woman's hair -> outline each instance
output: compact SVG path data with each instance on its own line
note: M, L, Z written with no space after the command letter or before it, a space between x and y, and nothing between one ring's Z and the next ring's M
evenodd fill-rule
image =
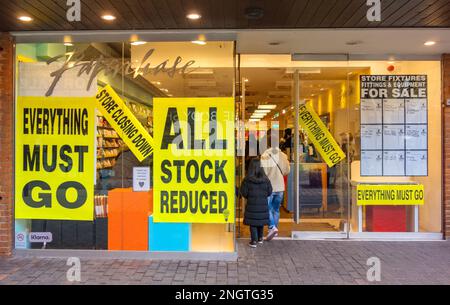
M259 158L252 158L250 161L248 168L247 175L248 178L252 178L261 179L265 177L266 177L265 173L262 167L261 166L261 162Z

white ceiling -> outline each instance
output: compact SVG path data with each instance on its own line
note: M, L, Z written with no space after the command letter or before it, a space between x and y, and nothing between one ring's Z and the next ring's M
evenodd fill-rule
M439 55L445 53L450 53L450 29L333 29L292 30L262 30L240 31L237 34L237 51L240 53L253 54L258 53L262 54L277 53L283 53L287 54L298 53L317 53L334 54L338 53L351 54L388 55L413 55L408 58L426 55ZM437 41L436 45L429 47L424 46L424 42L430 40ZM346 42L360 42L356 45L347 45ZM279 43L279 45L268 45L272 42Z

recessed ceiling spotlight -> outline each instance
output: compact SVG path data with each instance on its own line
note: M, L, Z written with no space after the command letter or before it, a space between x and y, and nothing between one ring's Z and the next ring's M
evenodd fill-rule
M244 77L244 82L249 82L249 79L245 78Z
M362 44L362 41L357 40L355 41L348 41L344 44L351 46L359 45Z
M202 45L206 45L206 41L202 40L194 40L190 42L194 43L192 44Z
M109 14L101 16L102 19L109 21L115 20L116 18L115 16L111 15L107 15Z
M197 13L191 13L185 16L187 17L187 18L191 20L197 20L201 18L201 15Z
M30 22L34 19L29 16L22 15L24 16L20 16L17 18L21 21L26 22Z
M434 41L427 41L423 44L426 46L431 46L436 44L436 42Z
M64 46L73 46L73 43L67 42L66 43L65 41Z
M148 42L142 41L134 41L130 43L132 44L130 45L138 46L139 45L143 45L147 43Z
M245 16L247 19L254 20L261 19L264 15L264 11L262 8L258 7L247 7L245 10Z

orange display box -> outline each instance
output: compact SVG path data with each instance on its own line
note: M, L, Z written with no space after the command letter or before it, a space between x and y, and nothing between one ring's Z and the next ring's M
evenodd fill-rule
M137 250L148 251L148 216L151 214L153 205L153 193L151 189L149 192L133 192L132 188L125 188L121 189L114 189L108 192L108 250Z

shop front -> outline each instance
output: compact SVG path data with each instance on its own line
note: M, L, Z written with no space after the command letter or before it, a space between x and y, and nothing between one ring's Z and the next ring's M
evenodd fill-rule
M264 46L258 48L248 47L250 41L258 42L263 32L211 31L205 34L174 32L163 39L159 33L143 32L138 35L128 32L85 35L40 34L16 33L15 55L14 146L14 245L17 253L41 255L59 253L63 250L88 250L89 255L164 258L237 259L236 239L249 237L248 227L242 224L246 202L238 193L250 158L260 156L269 146L278 147L288 158L291 170L284 180L285 189L280 211L278 239L443 239L442 71L441 57L434 54L411 54L397 45L365 53L312 44L302 53ZM325 30L321 34L298 32L299 37L331 34ZM292 37L295 33L280 30L277 37Z

